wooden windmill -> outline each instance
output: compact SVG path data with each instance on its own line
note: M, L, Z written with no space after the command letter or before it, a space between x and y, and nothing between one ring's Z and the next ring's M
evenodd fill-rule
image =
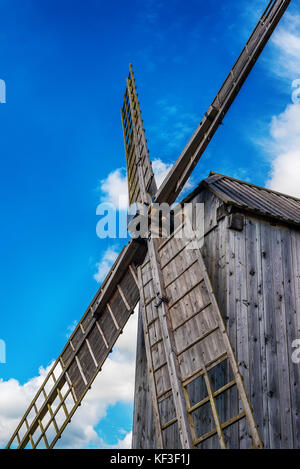
M147 363L147 377L150 393L155 434L153 446L159 448L200 448L203 442L213 440L218 448L230 447L230 439L224 437L225 430L238 422L248 428L250 446L261 448L263 443L257 427L238 363L202 256L199 241L195 236L193 250L188 245L191 241L176 236L176 228L166 237L155 237L150 228L145 239L132 239L122 251L46 378L7 445L8 448L53 448L92 384L138 303L140 308ZM149 219L154 211L154 204L166 203L170 206L176 201L193 170L238 93L240 89L289 4L291 0L271 0L238 59L199 125L161 186L157 189L148 152L132 68L130 70L121 111L124 133L130 204L136 203L145 208ZM222 397L229 390L237 395L239 404L226 421L221 414L231 403ZM208 409L211 415L212 426L209 432L200 428L206 417L203 409Z

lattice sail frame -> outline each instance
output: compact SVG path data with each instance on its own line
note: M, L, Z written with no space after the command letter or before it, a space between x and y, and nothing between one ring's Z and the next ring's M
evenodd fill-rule
M131 242L123 249L101 287L74 331L60 355L49 372L6 447L22 449L30 447L34 449L53 448L89 389L111 351L116 341L122 332L139 299L139 293L137 281L136 264L139 264L146 254L136 242Z
M121 109L121 114L123 129L125 150L127 166L127 174L129 198L129 206L136 202L141 202L141 198L137 167L139 164L142 168L144 180L147 191L152 198L156 195L157 188L149 156L143 123L141 115L134 77L131 64L130 71L127 82L123 105Z

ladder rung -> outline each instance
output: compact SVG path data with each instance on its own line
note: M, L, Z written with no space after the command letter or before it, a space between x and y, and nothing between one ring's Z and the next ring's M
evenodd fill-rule
M188 240L188 242L182 247L178 250L174 256L167 261L166 262L166 263L161 266L162 270L168 265L182 253L186 248L193 240ZM168 240L169 242L169 237Z
M153 280L152 276L144 285L143 283L143 287L145 287L150 284Z
M172 388L170 388L164 391L160 394L157 395L157 401L160 402L166 398L167 397L172 394ZM167 395L168 393L168 396Z
M154 301L157 297L155 296L153 297L145 303L145 308Z
M171 426L172 425L177 422L177 418L176 417L174 418L165 424L161 426L161 429L164 430Z
M65 401L67 397L71 391L71 388L69 388L66 394L64 399L57 407L53 413L53 410L52 410L50 405L48 405L48 409L50 416L51 417L47 423L44 428L43 427L41 422L42 421L38 420L41 430L43 428L43 430L42 434L39 437L36 443L36 447L40 441L42 437L45 437L47 440L46 436L46 432L49 427L53 421L57 436L60 432L55 417L59 411L61 407L65 407ZM70 417L68 412L66 410L65 413L66 417L65 421L68 421ZM49 448L49 445L47 441L48 446Z
M85 385L86 387L88 383L83 371L81 364L77 355L75 355L75 360L80 374L83 381Z
M109 346L104 334L101 327L100 326L98 322L99 321L96 321L96 325L100 334L101 335L107 349L109 348Z
M109 302L106 305L108 309L115 326L118 331L120 330L120 327L113 312Z
M137 286L138 288L139 286L138 280L134 266L131 263L129 266L130 273L131 271L132 276L134 279Z
M196 375L204 374L203 373L203 367L200 367L192 373L190 375L186 376L182 382L184 386L187 386L190 382L194 380ZM208 370L215 362L216 364L216 365L221 362L226 358L228 357L227 352L224 352L216 358L212 360L206 364L206 369Z
M184 223L182 224L174 230L166 240L162 242L158 249L159 253L168 243L168 242L172 240L177 233L181 230L182 230L185 225Z
M48 441L45 434L45 431L42 424L41 420L38 420L39 425L41 430L41 434L36 443L36 446L38 446L39 442L41 439L42 438L44 439L45 445L48 450L49 448L49 446Z
M236 381L234 380L225 385L221 388L214 392L212 394L213 397L216 397L221 394L235 385L236 385ZM188 408L188 412L191 413L197 409L198 408L202 406L211 399L207 396L196 404Z
M122 289L120 285L118 283L117 288L123 301L125 305L127 310L130 311L131 311L131 308L128 302Z
M145 267L150 263L150 259L148 259L142 264L141 269L145 269L143 268Z
M195 446L204 441L208 439L218 433L216 429L214 429L198 438L192 441Z
M186 291L182 296L177 299L167 307L170 309L173 308L179 302L192 291L202 283L204 282L204 278L203 278L195 284Z
M69 416L69 413L65 404L66 397L67 397L70 392L70 387L68 391L66 394L65 398L64 399L59 389L57 389L58 395L62 404L63 410L64 408L65 415L68 420Z
M163 338L158 339L156 342L153 343L150 343L151 348L162 342L163 342Z
M225 422L226 423L221 424L221 428L222 430L228 427L237 422L246 416L245 412L243 412L241 413ZM217 430L215 429L198 438L193 441L194 444L197 445L200 443L217 434Z
M207 332L200 337L189 343L189 345L184 348L184 349L177 353L177 356L179 356L186 352L188 350L193 347L200 342L210 335L218 330L219 330L219 326L216 326L216 327Z
M184 270L168 283L165 284L165 288L167 288L180 278L183 275L195 264L199 261L196 258L192 263L187 266Z
M90 354L94 363L95 367L98 368L98 364L99 365L92 350L91 346L88 339L85 340L85 341L88 348Z
M210 302L205 305L199 310L187 318L181 323L175 327L173 329L174 332L184 325L196 316L204 311L207 307L211 306L211 302Z
M221 428L223 429L228 427L240 420L247 416L245 412L242 412L240 413L234 417L233 417L222 424L221 423Z
M162 394L161 393L157 399L158 403L160 403L164 400L171 396L173 393L172 389L170 389L166 391Z
M155 322L156 322L160 319L159 318L158 316L154 318L149 321L149 323L147 323L148 330Z
M154 374L155 373L168 364L166 363L168 362L165 362L163 363L153 370Z

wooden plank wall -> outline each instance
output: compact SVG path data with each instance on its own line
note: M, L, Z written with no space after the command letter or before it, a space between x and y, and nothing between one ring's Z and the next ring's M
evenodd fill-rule
M245 223L243 231L228 230L228 217L223 218L217 224L216 211L221 201L205 189L193 200L197 202L205 202L205 230L207 234L202 252L219 305L227 326L231 342L236 354L261 437L266 448L300 448L300 395L298 391L300 380L300 364L293 363L291 358L293 351L292 344L293 340L300 338L300 231L283 226L276 226L252 216L245 216ZM136 407L143 398L143 412L140 420L134 419L134 432L138 435L144 426L145 420L151 421L151 398L142 397L147 383L146 367L140 367L136 377ZM250 441L245 424L241 421L230 427L225 436L232 448L247 448ZM154 429L150 424L147 436L144 432L143 440L134 439L135 448L153 448ZM136 359L140 360L144 353L142 340L139 334ZM237 397L232 394L226 404L230 408L237 408Z
M300 448L299 434L300 430L299 414L300 410L300 396L297 388L300 381L300 364L293 363L291 357L293 352L292 341L300 337L300 231L281 225L275 226L258 218L245 215L245 223L243 231L228 230L228 218L223 218L218 225L206 238L203 254L218 301L225 318L231 342L234 347L258 428L266 448ZM241 421L235 429L231 428L229 438L243 448L248 447L249 437ZM214 205L215 197L207 192L198 199L210 199L210 208ZM229 405L236 405L233 401Z
M154 422L153 418L152 403L151 396L149 390L146 355L141 310L139 310L137 341L136 363L135 382L135 397L134 406L132 448L137 449L151 449L156 447Z

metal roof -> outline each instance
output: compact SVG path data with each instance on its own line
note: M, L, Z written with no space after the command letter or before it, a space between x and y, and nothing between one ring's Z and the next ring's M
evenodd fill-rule
M300 199L243 181L214 172L210 172L210 176L200 183L198 191L202 186L206 187L227 204L235 206L244 210L258 213L264 216L278 219L285 222L300 225Z

